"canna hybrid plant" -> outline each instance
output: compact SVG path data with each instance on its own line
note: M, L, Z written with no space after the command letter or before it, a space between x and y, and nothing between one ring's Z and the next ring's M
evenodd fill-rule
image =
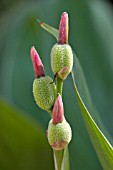
M50 114L50 120L48 124L48 127L46 135L49 143L53 150L54 158L55 170L70 170L69 156L68 149L68 145L72 138L72 132L71 127L67 121L65 117L62 96L63 85L64 81L70 73L71 73L79 106L80 106L81 112L88 131L93 145L102 166L106 170L113 170L113 148L109 142L96 124L88 110L85 105L79 93L76 83L75 74L74 76L75 71L74 71L76 64L79 66L78 60L76 56L72 50L70 45L68 43L68 15L65 11L61 16L61 18L59 26L59 30L56 29L44 23L40 22L41 27L50 33L57 39L57 43L52 47L51 54L50 59L51 57L51 67L54 74L54 79L50 78L49 76L45 76L44 67L38 54L35 48L36 47L32 47L30 52L35 74L35 79L33 83L33 94L37 105L42 109L46 111ZM72 64L74 60L74 65Z
M53 148L54 154L55 164L55 168L59 170L64 167L63 166L62 161L63 157L65 157L64 151L67 150L68 145L71 140L72 136L72 132L71 128L69 124L66 120L64 113L64 111L62 99L62 94L63 82L67 77L72 70L73 62L73 55L71 47L68 44L68 13L64 12L61 17L59 28L59 34L58 43L56 43L53 47L51 51L51 64L52 70L54 74L54 79L56 79L56 85L54 82L49 76L45 76L44 69L44 67L38 54L34 47L31 48L31 52L30 52L33 65L34 69L35 76L36 78L33 83L33 92L34 98L37 104L41 109L46 110L49 114L50 112L51 119L48 125L47 135L48 141L52 148ZM59 161L59 158L62 153L62 157ZM68 163L69 165L69 161L68 159Z

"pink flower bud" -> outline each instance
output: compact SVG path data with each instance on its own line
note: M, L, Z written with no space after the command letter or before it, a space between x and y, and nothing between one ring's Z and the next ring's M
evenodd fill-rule
M59 33L58 44L68 44L68 13L67 12L63 12L63 15L62 13L59 27Z
M52 115L52 122L53 124L57 124L62 122L64 117L64 112L62 99L60 94L59 94L55 102Z
M45 75L44 72L44 68L40 58L35 48L36 47L32 47L30 53L33 65L34 69L35 77L38 78Z

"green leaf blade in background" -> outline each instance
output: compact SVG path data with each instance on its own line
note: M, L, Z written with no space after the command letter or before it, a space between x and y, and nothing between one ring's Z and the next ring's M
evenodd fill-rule
M42 129L34 122L29 119L19 111L18 111L14 108L8 104L2 99L0 99L0 169L2 170L6 169L7 170L15 170L13 169L20 170L36 170L38 169L43 170L47 168L47 164L49 169L54 169L53 166L53 162L52 153L50 152L50 148L47 141L46 137Z
M96 124L91 115L88 111L81 98L79 92L75 83L74 74L76 74L79 73L77 72L76 71L74 73L72 70L72 76L75 89L75 90L77 97L78 101L82 114L85 123L88 131L91 138L91 140L98 156L102 166L104 170L109 170L113 169L113 148L104 135ZM48 24L42 23L43 26L41 27L43 28L50 33L56 37L54 34L54 31L50 31L49 28L46 27L44 26ZM81 67L79 63L78 59L76 57L74 53L74 62L78 61L74 66L75 71L76 69L76 65L78 64L79 70ZM81 75L83 76L82 70L81 68L81 73L80 71L78 76L77 74L78 77ZM87 87L85 80L85 77L83 82L83 87L85 83L86 89ZM88 88L87 91L87 92L89 96ZM50 27L51 29L53 28L51 27ZM54 27L53 30L55 30ZM88 100L91 102L90 100L92 99Z
M83 102L81 98L75 83L75 81L74 76L72 71L72 76L73 80L76 93L78 101L81 111L84 121L88 131L93 145L100 161L103 168L103 169L108 170L109 170L113 169L113 148L109 142L99 128L91 116L91 115L88 111Z

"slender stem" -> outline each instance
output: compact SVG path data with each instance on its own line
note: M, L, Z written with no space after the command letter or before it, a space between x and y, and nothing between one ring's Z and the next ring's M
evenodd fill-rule
M70 162L69 158L68 145L66 148L60 151L53 150L54 158L55 170L70 170Z
M63 157L64 150L60 151L53 150L54 158L55 170L61 170Z
M70 161L69 156L68 145L64 150L62 162L61 170L70 170Z
M61 97L62 95L63 84L63 80L61 79L57 76L56 78L56 82L57 94L60 93Z
M69 161L70 163L69 159L68 146L66 148L60 151L57 151L53 150L54 158L55 170L69 170L70 168L70 166ZM56 79L56 83L57 95L59 92L62 97L63 82L63 80L61 80L57 75Z

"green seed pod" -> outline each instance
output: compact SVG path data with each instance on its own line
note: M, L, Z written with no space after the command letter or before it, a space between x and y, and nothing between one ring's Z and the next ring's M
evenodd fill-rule
M67 121L66 122L65 117L62 122L57 124L53 124L52 122L52 118L50 121L48 127L47 135L49 143L52 147L53 149L57 150L61 150L65 148L69 143L70 142L72 137L72 133L71 128Z
M72 70L73 62L73 55L71 47L67 44L55 44L52 49L51 52L51 65L53 73L55 74L57 73L62 80L66 79L66 78L71 71Z
M51 110L51 109L53 106L55 101L56 95L55 84L51 82L53 82L53 80L48 76L44 77L40 77L39 79L35 79L33 83L33 92L34 98L37 104L41 109L46 110L46 111Z

